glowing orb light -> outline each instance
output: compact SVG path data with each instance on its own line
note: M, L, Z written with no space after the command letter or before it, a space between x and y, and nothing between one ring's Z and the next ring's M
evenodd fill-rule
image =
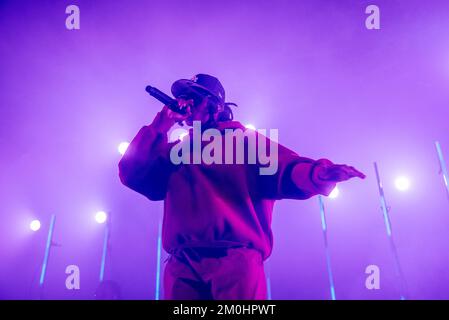
M184 131L179 134L179 138L178 139L182 141L183 141L183 140L189 133L186 131Z
M339 191L338 187L335 187L329 195L328 197L332 199L334 199L338 197L339 195Z
M410 185L410 182L408 178L403 176L399 176L401 177L396 178L395 183L396 188L401 191L405 191L409 189Z
M98 221L96 222L101 224L105 222L106 222L107 218L107 213L103 211L100 211L95 214L95 220Z
M38 231L40 229L41 225L40 221L38 220L35 220L31 221L30 225L30 229L33 231Z
M124 154L126 151L129 145L129 142L121 142L118 147L118 151L121 155L125 155Z

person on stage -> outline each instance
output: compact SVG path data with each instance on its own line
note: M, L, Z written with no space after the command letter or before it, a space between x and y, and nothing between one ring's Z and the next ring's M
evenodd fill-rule
M202 130L215 129L224 136L233 130L241 130L247 134L247 130L239 121L234 121L230 104L225 102L225 91L218 78L205 74L198 74L189 80L183 78L173 83L171 90L178 103L186 112L182 114L174 112L166 106L157 114L151 124L143 126L132 141L119 163L119 177L124 185L154 201L164 201L162 236L163 249L170 253L164 271L164 299L207 300L262 300L267 298L264 262L271 254L273 243L271 226L273 207L276 200L287 199L308 199L316 195L329 195L338 183L356 177L364 179L365 175L353 167L343 164L335 164L326 158L315 160L301 156L276 142L276 149L277 171L272 174L261 174L260 169L263 165L258 161L254 163L203 163L173 163L171 151L178 143L192 143L192 132L181 140L169 142L167 133L177 123L184 123L191 127L197 120L201 125ZM229 149L223 147L222 156L224 160ZM261 134L256 133L259 148ZM203 140L201 147L207 146L208 142Z

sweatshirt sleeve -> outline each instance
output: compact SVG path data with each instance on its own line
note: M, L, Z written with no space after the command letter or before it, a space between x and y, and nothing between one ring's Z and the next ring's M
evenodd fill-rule
M336 185L336 183L327 181L320 179L320 172L333 163L329 160L325 159L314 160L310 158L300 156L296 153L283 146L278 143L278 167L276 172L271 175L259 175L258 181L259 189L263 197L277 200L284 199L307 199L317 194L329 195Z
M154 120L153 123L147 126L143 126L139 131L130 144L118 165L119 169L119 176L122 183L131 189L145 196L149 199L155 201L164 199L167 191L167 186L170 175L173 171L174 167L169 158L169 152L171 144L168 144L167 133L158 131ZM155 119L160 116L158 114Z

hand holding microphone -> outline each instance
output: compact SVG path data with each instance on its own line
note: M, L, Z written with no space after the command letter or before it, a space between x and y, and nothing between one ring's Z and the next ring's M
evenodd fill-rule
M184 114L186 113L185 106L184 107L179 104L179 100L174 99L169 96L156 88L149 86L147 86L145 90L152 96L161 102L165 105L171 110L179 114Z
M145 88L147 92L158 100L165 104L164 105L163 109L159 112L154 121L161 132L168 132L172 126L176 123L182 126L182 122L186 120L191 114L191 110L190 109L193 104L193 99L186 100L181 98L174 99L157 89L149 86Z

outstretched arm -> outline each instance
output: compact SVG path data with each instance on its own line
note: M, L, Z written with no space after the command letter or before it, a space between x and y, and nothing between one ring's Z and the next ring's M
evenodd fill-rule
M278 170L272 175L259 175L257 187L263 197L277 200L284 199L307 199L316 195L329 195L335 187L338 182L347 180L353 177L358 177L364 179L365 175L351 166L336 164L327 159L322 159L316 160L309 158L300 156L291 150L279 144L278 145Z
M296 186L301 190L309 190L311 195L311 196L317 194L329 195L335 187L337 183L348 180L355 177L365 179L365 175L353 167L345 164L335 164L327 159L320 159L311 164L305 164L299 163L293 168L291 177Z

